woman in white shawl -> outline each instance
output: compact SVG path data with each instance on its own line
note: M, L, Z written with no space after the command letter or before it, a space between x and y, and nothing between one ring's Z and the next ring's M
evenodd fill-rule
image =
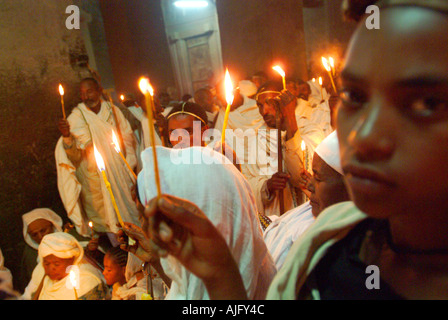
M76 239L68 233L61 232L57 232L46 235L42 240L39 246L39 262L34 271L30 284L26 289L24 294L21 298L25 300L73 300L77 298L81 300L101 300L106 298L107 290L104 279L100 271L90 264L83 261L84 251L82 247ZM76 278L75 288L68 275L69 270L73 270Z
M37 264L38 251L37 253L39 244L44 236L47 234L55 232L61 232L63 223L62 218L52 210L48 208L37 208L23 215L22 214L23 228L23 235L26 245L23 252L21 264L20 282L23 287L18 290L23 290L30 280L33 271Z
M194 147L183 149L170 149L157 147L157 152L161 182L161 189L164 194L183 198L195 203L207 216L216 227L227 243L238 266L248 296L255 299L264 299L267 287L275 274L275 267L263 240L258 218L255 200L249 185L242 175L226 157L208 148ZM166 274L173 280L166 299L178 299L197 300L209 298L206 288L201 280L189 271L174 257L169 256L160 260ZM156 189L154 183L154 173L152 157L152 150L148 149L142 153L143 169L138 178L138 192L142 204L147 204L149 200L156 196ZM193 159L200 159L201 164L193 164Z

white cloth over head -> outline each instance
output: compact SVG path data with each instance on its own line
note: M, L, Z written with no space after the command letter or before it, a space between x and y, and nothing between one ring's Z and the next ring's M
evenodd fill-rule
M325 162L336 171L342 175L343 175L343 171L341 165L340 159L339 144L336 131L334 131L326 137L317 147L315 151L320 157Z
M254 197L249 184L245 178L227 158L209 148L199 147L194 147L183 149L172 149L157 147L157 153L162 193L172 195L195 203L205 214L224 237L238 266L249 298L254 299L264 299L267 287L275 273L275 266L263 240ZM202 281L184 268L174 257L169 256L165 259L160 260L166 273L173 281L166 299L178 299L191 300L210 299ZM151 147L142 152L143 168L138 177L138 188L140 200L144 204L156 196L152 152ZM192 164L194 159L200 159L202 163ZM177 159L184 159L181 163Z
M67 233L61 232L57 232L55 233L49 234L43 237L38 249L38 253L41 260L45 257L51 254L59 258L64 259L75 258L73 265L79 263L82 259L84 254L84 250L78 241L71 235Z
M43 219L48 221L53 224L53 232L62 232L62 226L63 222L61 217L52 210L48 208L37 208L23 215L22 214L23 228L23 236L26 243L33 248L37 250L40 245L35 241L34 241L28 233L28 228L31 223L39 219Z

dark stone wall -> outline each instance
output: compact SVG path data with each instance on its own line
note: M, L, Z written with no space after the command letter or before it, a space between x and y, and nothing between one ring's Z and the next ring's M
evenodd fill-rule
M290 0L286 1L270 0L216 0L217 5L224 65L241 79L248 77L258 71L263 70L273 77L280 79L278 74L271 68L277 63L282 65L287 77L304 77L307 71L306 65L305 40L303 25L302 0Z
M77 2L68 0L47 1L25 0L9 0L0 2L0 101L1 124L0 129L0 184L2 188L0 195L0 246L5 257L5 265L12 271L15 283L18 288L19 265L24 245L21 215L39 207L51 208L66 220L66 214L57 191L54 147L60 135L57 126L57 121L62 115L58 84L63 83L65 90L66 111L68 115L78 96L77 86L79 81L79 75L72 64L74 57L85 52L82 38L79 30L68 30L65 25L65 21L68 16L65 12L66 7Z

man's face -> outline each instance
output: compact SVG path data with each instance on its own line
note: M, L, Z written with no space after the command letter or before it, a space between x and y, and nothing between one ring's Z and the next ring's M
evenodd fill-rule
M43 265L45 272L46 276L47 274L51 280L58 281L62 279L67 275L66 271L69 266L73 265L74 259L74 258L63 259L55 256L56 255L51 254L49 255L44 257L43 260Z
M267 102L268 99L271 99L279 95L281 93L260 93L257 99L257 104L259 108L259 111L268 127L272 128L276 128L276 110L274 106L270 103Z
M82 81L80 85L80 93L81 99L86 106L90 108L93 108L99 104L101 99L101 91L99 87L97 87L95 83L91 81Z
M37 219L29 224L28 229L27 231L30 236L32 240L39 244L44 236L48 234L53 233L53 225L50 221L43 219Z
M168 130L171 144L177 148L186 148L194 146L203 146L202 134L205 126L201 126L201 121L190 115L186 114L179 114L172 117L168 120Z
M310 84L304 83L298 86L299 89L298 90L299 94L298 92L299 97L303 99L304 100L308 101L309 97L311 93L311 89L309 85Z
M313 174L307 188L311 193L310 198L310 203L312 207L312 214L316 217L326 208L337 203L350 200L343 180L343 176L332 168L324 161L320 157L317 153L314 153L312 166L313 168Z
M448 166L448 89L448 48L445 44L448 19L446 15L420 8L396 7L381 11L381 29L368 31L362 20L352 39L341 78L342 84L341 102L337 112L337 125L342 165L351 196L358 208L374 218L389 218L404 215L417 219L428 214L428 205L432 215L445 215L448 211Z

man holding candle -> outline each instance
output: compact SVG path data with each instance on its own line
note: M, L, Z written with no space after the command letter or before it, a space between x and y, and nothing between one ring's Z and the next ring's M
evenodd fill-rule
M126 221L138 223L138 211L132 198L130 188L133 184L132 177L120 156L114 149L112 145L112 132L116 131L122 144L121 149L127 161L132 168L136 168L137 160L135 149L135 139L130 125L118 108L102 99L102 89L98 82L92 78L81 80L80 89L82 103L75 107L67 119L61 119L58 126L62 135L57 144L55 153L58 177L58 188L69 218L74 224L78 233L86 237L90 234L87 222L92 221L96 232L102 234L107 233L112 244L114 240L113 233L117 231L117 216L110 198L109 193L97 168L92 145L95 144L105 159L106 173L113 190L118 208Z
M260 87L256 99L259 111L264 120L265 124L257 129L257 155L255 163L250 163L242 167L242 172L250 183L255 195L259 212L267 216L273 215L280 216L280 199L277 192L281 191L284 195L284 205L285 211L289 210L305 201L299 188L300 171L303 167L301 145L302 137L297 125L295 116L296 98L288 91L290 99L289 103L280 106L280 112L271 101L280 95L282 88L281 83L271 81ZM283 171L279 173L277 163L279 155L277 151L278 147L276 115L280 116L280 124L282 132L281 142L282 146Z

